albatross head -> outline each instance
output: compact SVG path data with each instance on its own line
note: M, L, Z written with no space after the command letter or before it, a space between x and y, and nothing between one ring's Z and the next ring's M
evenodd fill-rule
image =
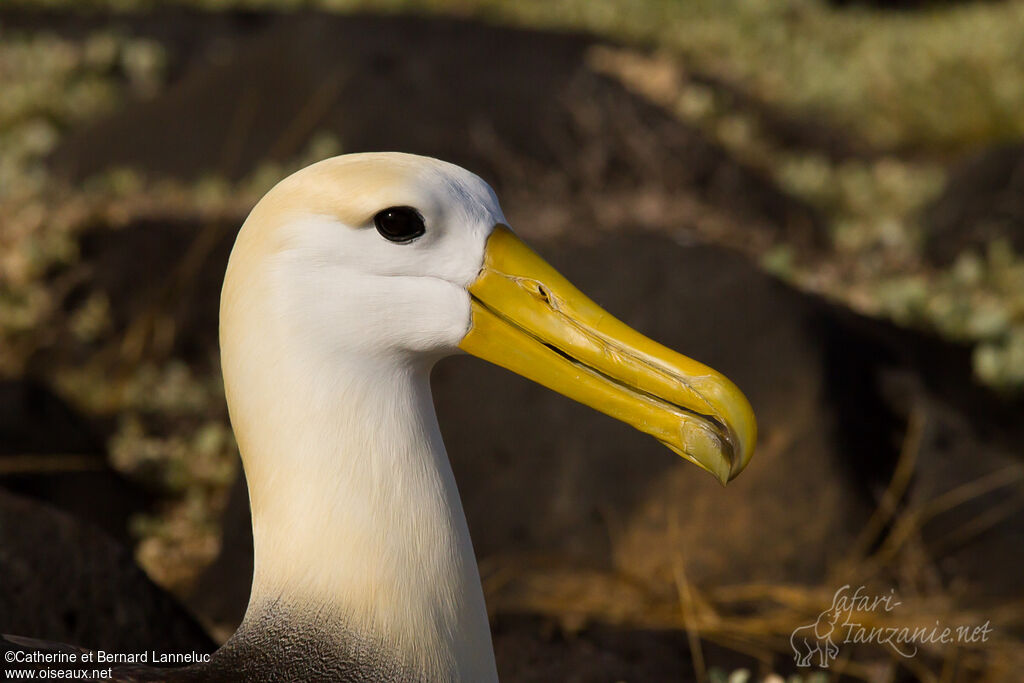
M427 365L460 349L507 368L636 427L725 482L739 474L751 457L756 437L755 419L744 395L722 374L644 337L612 317L563 278L510 231L493 190L481 178L459 167L434 159L398 153L344 155L317 163L283 180L258 204L241 232L232 257L223 297L222 337L234 330L270 335L280 325L297 355L304 355L314 373L318 363L336 363L352 370L386 364ZM271 315L261 308L259 325L233 324L246 310L254 288ZM250 339L226 339L227 346L252 344Z
M638 428L726 483L746 466L755 445L755 421L747 400L730 381L712 369L649 340L606 313L563 278L510 231L491 187L472 173L445 162L404 154L352 154L320 162L283 180L258 203L240 231L230 259L222 295L221 344L226 393L249 484L253 515L256 565L247 623L277 610L329 616L344 630L431 680L488 680L494 677L486 613L461 504L438 431L429 393L428 370L439 357L464 351L507 368Z

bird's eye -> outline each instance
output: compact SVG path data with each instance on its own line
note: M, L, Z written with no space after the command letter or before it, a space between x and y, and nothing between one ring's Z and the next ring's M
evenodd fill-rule
M420 213L412 207L401 206L387 208L377 213L374 217L374 222L377 230L382 236L390 241L400 243L408 242L424 234L425 227L423 219Z

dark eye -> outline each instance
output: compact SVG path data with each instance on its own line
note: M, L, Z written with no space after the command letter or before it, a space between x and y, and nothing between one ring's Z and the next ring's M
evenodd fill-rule
M378 212L374 217L374 221L377 231L389 241L401 243L410 241L424 234L425 228L423 218L417 210L411 207L391 207Z

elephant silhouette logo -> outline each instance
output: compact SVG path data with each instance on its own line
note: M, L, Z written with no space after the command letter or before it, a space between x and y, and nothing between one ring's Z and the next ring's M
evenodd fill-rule
M839 648L835 643L833 638L840 616L843 612L838 608L834 599L831 607L820 614L816 622L796 628L791 635L790 642L794 652L794 659L797 667L811 667L813 655L818 654L818 667L823 668L828 668L832 661L838 656Z

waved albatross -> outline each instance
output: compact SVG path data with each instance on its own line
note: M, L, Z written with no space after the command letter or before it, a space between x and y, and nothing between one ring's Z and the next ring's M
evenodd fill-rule
M462 351L484 358L638 428L725 483L745 468L754 448L757 427L747 399L729 380L710 368L655 343L609 315L570 284L511 232L491 188L475 174L439 160L398 153L351 154L319 162L281 181L254 208L238 234L227 268L221 299L220 339L226 396L249 487L255 558L250 601L240 629L207 662L176 669L115 668L115 680L378 681L497 681L497 675L483 593L464 513L436 420L429 385L430 369L439 358Z

